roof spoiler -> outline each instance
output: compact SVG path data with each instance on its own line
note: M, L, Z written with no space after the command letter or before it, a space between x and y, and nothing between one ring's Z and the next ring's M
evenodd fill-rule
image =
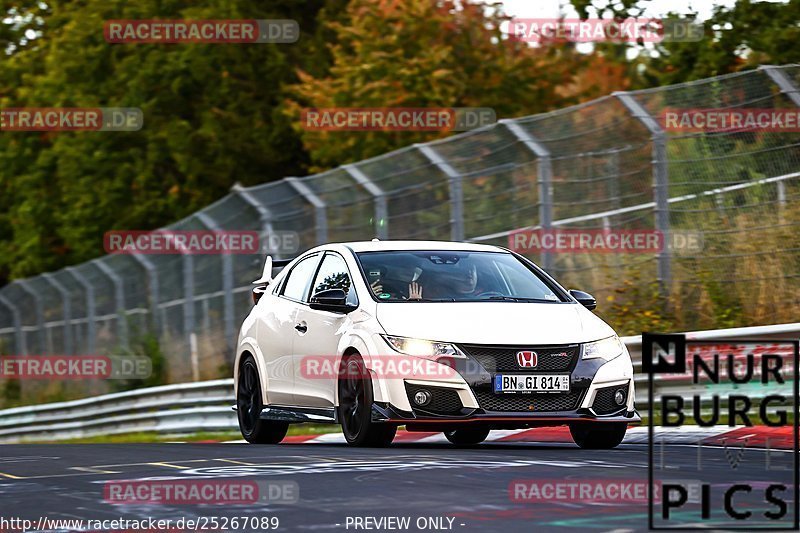
M295 259L274 259L269 254L266 258L262 276L258 279L253 281L252 284L259 284L268 285L272 280L272 270L277 267L282 268L288 265L288 264Z

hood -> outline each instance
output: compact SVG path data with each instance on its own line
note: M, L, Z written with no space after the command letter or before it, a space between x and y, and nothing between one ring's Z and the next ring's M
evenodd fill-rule
M564 344L588 342L611 336L615 333L605 322L581 305L566 303L480 302L400 302L396 303L378 303L376 312L377 318L387 334L443 342L498 345L539 344Z

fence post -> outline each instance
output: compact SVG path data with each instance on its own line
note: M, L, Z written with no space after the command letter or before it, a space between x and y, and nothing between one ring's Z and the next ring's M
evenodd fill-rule
M232 186L231 191L238 196L249 205L255 209L258 214L262 230L262 234L268 237L273 234L272 215L269 209L263 205L246 189L237 183ZM278 251L275 255L279 259L282 254ZM270 253L267 248L266 253Z
M62 312L64 323L64 340L63 345L65 354L74 354L74 350L72 342L72 327L71 322L72 318L71 309L71 303L69 293L54 278L53 273L45 273L41 276L60 294L62 301Z
M619 178L619 155L622 148L616 148L608 151L609 157L606 166L606 170L608 178L608 188L612 209L617 209L621 208Z
M74 267L66 267L65 271L69 273L83 288L85 292L86 302L87 336L87 354L94 354L96 342L95 300L94 297L94 288L78 270Z
M47 336L44 323L43 308L40 294L28 284L30 283L28 279L21 279L16 281L16 282L23 291L30 295L34 302L34 307L36 315L36 326L38 331L39 343L39 352L44 354L47 350Z
M657 275L662 295L668 295L671 279L671 251L669 245L670 239L668 162L666 148L667 138L664 131L656 119L648 113L642 105L630 94L626 92L616 92L612 94L618 98L628 111L646 127L651 134L652 146L653 183L655 210L655 227L663 234L664 247L658 255Z
M25 336L22 326L19 312L16 306L4 296L0 293L0 302L9 309L12 315L12 319L15 330L15 355L27 355L27 350Z
M150 300L151 326L157 337L160 339L162 321L158 315L160 310L159 304L160 300L160 296L158 276L156 267L152 260L142 255L134 253L129 256L139 263L147 272L150 296Z
M235 331L234 318L233 284L234 280L233 265L233 256L229 253L221 253L222 271L223 311L224 316L223 323L224 327L225 345L232 362L233 359L233 347ZM224 231L212 217L203 212L196 213L199 220L210 230L219 232Z
M125 348L129 348L126 307L124 295L124 287L121 279L112 268L105 264L99 259L95 259L90 262L95 264L99 270L109 278L114 286L115 298L115 306L117 310L118 317L117 330L119 345Z
M193 255L186 250L182 248L181 253L183 276L184 302L183 303L183 318L184 334L186 337L186 346L191 347L192 339L195 333L194 284L194 278ZM192 352L190 348L189 353L189 362L191 363Z
M546 230L551 230L553 217L552 212L553 197L551 152L545 146L513 119L504 119L499 121L537 158L537 169L539 192L539 226ZM544 269L549 271L553 265L553 258L551 253L542 251L542 265Z
M344 170L360 185L364 187L374 198L374 204L375 230L377 238L383 240L388 239L388 207L386 193L368 177L361 169L352 164L347 164L340 167Z
M324 244L328 242L328 235L326 205L325 202L320 198L304 183L299 179L295 177L284 178L289 185L315 208L315 219L317 244Z
M450 202L451 206L450 213L451 240L460 242L465 240L463 204L463 178L459 172L451 165L431 146L427 144L415 144L414 147L418 149L427 159L448 177Z
M781 93L786 95L792 102L796 106L800 107L800 92L791 80L781 68L771 65L763 65L757 68L762 71L781 89Z

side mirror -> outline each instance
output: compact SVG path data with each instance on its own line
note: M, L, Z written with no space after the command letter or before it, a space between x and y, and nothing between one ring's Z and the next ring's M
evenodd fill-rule
M252 289L252 296L254 305L257 304L261 297L265 293L267 289L267 285L260 285L262 286L257 286Z
M347 295L345 291L341 289L327 289L315 293L311 298L309 304L312 309L341 313L348 313L354 310L355 307L347 303Z
M590 310L594 310L597 306L595 298L591 295L583 291L577 290L570 290L569 292L572 297L585 307Z

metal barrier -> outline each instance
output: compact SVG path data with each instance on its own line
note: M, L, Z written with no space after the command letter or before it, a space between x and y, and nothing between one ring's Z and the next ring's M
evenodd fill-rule
M187 433L238 429L236 417L231 408L233 401L233 379L162 386L104 395L72 401L14 408L0 411L0 442L11 442L27 439L48 440L59 440L136 432Z
M58 440L138 432L152 432L175 434L238 429L235 413L230 409L233 402L233 379L163 386L100 396L72 401L0 410L0 442L16 442L22 440ZM687 333L687 340L705 340L734 341L738 339L771 341L800 338L800 322L775 325L693 332ZM647 406L647 377L641 373L641 335L621 338L630 351L634 364L637 389L636 406L641 409ZM691 386L681 382L659 385L662 392L684 393L692 390Z

